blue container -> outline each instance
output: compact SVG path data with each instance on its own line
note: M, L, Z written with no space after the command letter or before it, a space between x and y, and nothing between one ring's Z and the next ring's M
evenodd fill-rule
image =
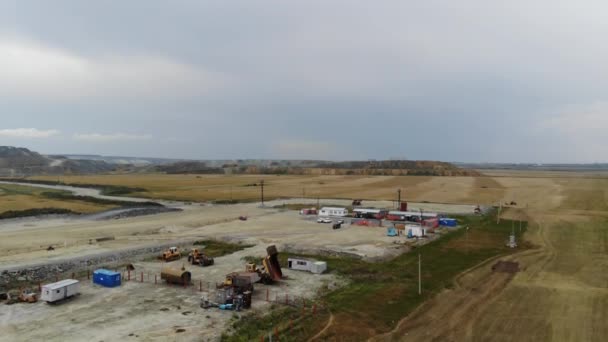
M448 218L442 218L440 219L439 220L439 224L442 226L452 227L456 227L458 223L456 219Z
M106 287L117 287L121 285L121 275L120 273L104 269L98 269L93 272L93 283Z
M398 234L397 230L393 227L389 227L387 230L387 236L393 237L398 235Z

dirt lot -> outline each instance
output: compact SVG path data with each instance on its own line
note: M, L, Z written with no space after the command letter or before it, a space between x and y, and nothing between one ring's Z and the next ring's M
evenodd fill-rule
M50 305L43 303L2 306L0 312L0 341L31 341L35 340L56 341L100 341L119 340L148 341L215 341L225 331L235 316L253 311L265 312L274 304L265 301L267 289L270 301L278 300L282 306L287 295L290 302L313 297L320 287L334 286L341 281L331 274L315 275L310 273L284 270L287 279L275 285L256 285L252 309L238 313L216 309L203 309L199 307L201 297L214 298L214 283L222 281L225 274L234 271L242 271L244 267L241 257L254 255L261 256L265 253L264 247L258 246L216 259L215 265L208 267L187 267L192 273L194 286L186 289L176 286L163 284L160 280L158 285L154 285L154 274L158 274L165 263L155 262L136 263L131 281L126 281L123 286L111 289L104 288L83 280L82 295L62 304ZM173 267L181 267L184 261L173 261ZM203 292L199 292L199 279L203 282ZM140 283L140 272L144 272L144 282Z
M271 176L268 187L270 195L301 197L303 187L308 196L315 197L314 192L345 198L375 198L389 200L395 197L395 188L401 186L407 200L465 204L468 208L477 203L517 202L517 206L503 210L505 217L529 217L532 223L525 239L537 248L508 257L519 263L521 271L515 274L491 272L489 262L460 275L455 288L447 289L402 320L392 333L377 337L377 340L453 341L548 341L604 341L608 335L608 272L608 237L606 227L608 221L607 176L557 172L548 173L497 171L486 177L471 178L457 177L351 177L323 176L317 177ZM186 238L227 237L264 246L270 243L329 248L369 257L389 255L400 252L382 228L348 227L336 232L326 225L302 220L295 212L259 208L254 204L241 204L233 206L210 206L194 204L183 212L105 222L61 221L14 221L0 226L0 267L40 260L52 257L40 247L51 243L68 246L59 248L54 257L86 254L92 251L110 251L129 245ZM38 323L48 318L52 308L39 304L32 306L21 305L0 309L0 330L10 333L0 335L0 339L18 340L22 335L32 339L47 337L53 340L104 339L114 335L111 329L116 329L121 339L164 340L169 336L177 340L191 340L198 332L213 331L215 335L230 321L211 314L209 320L198 314L183 315L184 311L196 312L199 294L173 288L131 283L117 291L85 287L81 298L65 306L56 322L75 320L67 327L42 330L45 335L23 325L28 319ZM260 179L253 176L224 177L216 176L171 176L149 175L137 180L104 175L99 181L149 188L152 197L204 200L219 196L239 196L255 196L260 189L242 186ZM211 268L198 270L200 276L215 279L224 273L218 261L218 275ZM87 244L88 238L114 235L117 240L91 245ZM457 213L465 207L442 207L429 204L428 210L452 209ZM136 267L153 270L157 263L140 263ZM317 280L304 280L312 295ZM236 253L225 260L251 254L254 250ZM240 214L251 218L245 222L234 220ZM308 290L286 286L287 291L298 292ZM171 177L167 184L155 185L165 177ZM91 305L81 305L84 298L90 298ZM230 268L236 268L243 263L232 261ZM176 334L177 326L187 330ZM90 309L96 305L105 311ZM83 183L97 180L83 178ZM271 205L281 204L285 201L274 201ZM159 308L168 308L169 312L161 312ZM67 179L73 183L81 178Z

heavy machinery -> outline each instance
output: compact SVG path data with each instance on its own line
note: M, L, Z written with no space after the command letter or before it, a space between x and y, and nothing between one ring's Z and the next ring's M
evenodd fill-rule
M9 305L19 302L28 303L36 303L38 300L38 296L35 292L30 289L22 289L18 291L9 291L6 295L6 300L7 300L6 304Z
M219 289L216 293L216 297L215 302L210 301L208 298L204 297L201 298L200 303L201 308L206 309L216 307L222 310L234 310L239 311L242 309L250 308L252 301L252 291L245 291L241 293L237 293L234 289L235 288L227 287Z
M181 259L181 253L177 247L170 247L170 248L166 250L161 254L160 259L166 262L170 262L169 261Z
M278 253L277 249L275 245L270 245L272 246L267 247L267 256L262 259L262 267L258 267L255 263L250 263L246 264L246 272L251 273L255 273L259 275L259 282L267 285L277 281L281 280L283 276L280 265L278 259Z
M198 248L193 248L189 254L188 257L188 262L189 262L193 265L199 265L203 267L213 265L214 263L214 259L206 255L198 250Z
M246 273L253 273L258 275L256 282L260 282L266 285L272 284L273 282L272 276L264 269L262 268L258 268L256 264L254 263L247 263L246 266Z

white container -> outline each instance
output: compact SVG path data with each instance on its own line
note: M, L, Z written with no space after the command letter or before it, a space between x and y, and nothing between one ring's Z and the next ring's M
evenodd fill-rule
M316 274L320 274L324 273L327 269L327 263L322 261L319 261L312 263L310 270L312 273Z
M427 232L427 229L423 227L410 225L406 225L406 229L408 232L408 236L411 231L411 235L415 237L421 237L426 236Z
M346 208L328 207L324 207L319 211L318 216L322 216L326 217L331 216L336 216L343 217L348 215L348 211Z
M308 260L304 259L288 258L288 268L293 270L310 271L311 269L312 262Z
M74 296L78 294L80 289L80 284L78 280L71 279L67 279L55 283L44 285L41 290L41 300L45 301L48 303L52 303L60 301Z

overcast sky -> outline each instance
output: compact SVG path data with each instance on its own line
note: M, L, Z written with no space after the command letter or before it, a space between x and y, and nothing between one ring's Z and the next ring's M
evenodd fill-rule
M606 1L519 0L329 1L257 1L253 0L209 1L55 1L0 0L0 145L24 146L43 153L71 153L207 159L253 158L326 159L372 159L395 158L493 162L608 162L608 11Z

